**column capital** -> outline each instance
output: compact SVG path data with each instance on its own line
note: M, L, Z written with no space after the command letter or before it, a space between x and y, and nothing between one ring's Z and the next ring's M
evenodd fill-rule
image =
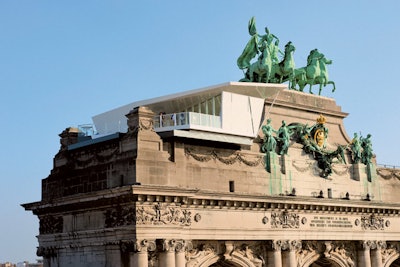
M386 241L378 240L376 241L374 241L374 245L373 249L377 249L379 250L384 249L388 248L387 247Z
M136 252L147 251L155 251L156 249L156 244L155 240L151 240L144 239L140 240L136 240L135 244L135 248L134 246Z
M302 241L300 240L272 240L270 243L270 248L275 251L280 251L284 250L293 251L300 249L301 249L302 245Z
M282 240L272 240L271 243L271 247L273 251L281 251L284 244L283 245L284 241Z
M285 250L294 251L298 250L302 248L302 241L300 240L286 240L284 243L284 245L282 249Z
M168 252L184 252L186 248L191 247L192 247L192 243L189 241L188 241L181 239L158 239L157 242L158 249L161 251Z
M359 241L360 248L364 250L379 249L386 249L387 246L386 241L378 240L361 240L363 241Z
M373 245L373 241L369 240L362 240L360 241L359 242L359 248L363 250L369 250L371 249Z

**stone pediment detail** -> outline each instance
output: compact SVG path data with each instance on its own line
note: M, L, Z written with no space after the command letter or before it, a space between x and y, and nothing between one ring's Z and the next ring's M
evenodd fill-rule
M211 160L218 161L222 163L227 165L231 165L237 163L242 163L248 166L257 166L264 163L263 158L264 160L264 155L261 154L253 155L246 154L236 151L229 153L217 150L200 151L190 147L185 147L185 154L187 157L191 157L197 161L203 162L207 162Z

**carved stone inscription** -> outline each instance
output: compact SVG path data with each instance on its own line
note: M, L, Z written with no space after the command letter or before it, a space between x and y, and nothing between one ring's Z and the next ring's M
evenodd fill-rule
M327 216L314 216L310 221L310 227L317 228L353 228L352 222L347 217L339 216L325 215Z

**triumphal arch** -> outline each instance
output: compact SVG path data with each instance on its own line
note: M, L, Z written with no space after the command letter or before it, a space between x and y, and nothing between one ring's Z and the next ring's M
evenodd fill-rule
M60 150L54 157L53 169L47 178L42 180L42 196L40 201L22 205L25 209L33 212L40 220L37 254L43 257L45 266L70 267L88 266L189 267L320 267L379 267L400 266L400 170L381 167L375 162L378 156L373 153L373 137L346 133L343 120L348 116L334 99L303 92L308 85L335 86L329 79L310 79L307 68L295 70L289 64L279 69L269 54L274 38L266 28L266 35L258 39L252 20L248 27L258 51L245 50L238 60L238 66L246 71L242 82L232 82L136 102L94 116L95 132L88 127L66 128L60 135ZM309 63L324 59L323 53L313 51ZM251 56L258 55L259 68L250 64ZM288 53L292 53L291 44L287 44Z

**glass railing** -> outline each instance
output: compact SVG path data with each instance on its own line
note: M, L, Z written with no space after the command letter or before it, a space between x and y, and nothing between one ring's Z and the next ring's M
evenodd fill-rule
M206 114L191 112L180 112L182 113L161 114L154 117L154 128L163 128L170 127L186 126L195 125L199 126L217 128L221 128L221 121L220 116L217 116ZM183 128L185 127L178 127Z

